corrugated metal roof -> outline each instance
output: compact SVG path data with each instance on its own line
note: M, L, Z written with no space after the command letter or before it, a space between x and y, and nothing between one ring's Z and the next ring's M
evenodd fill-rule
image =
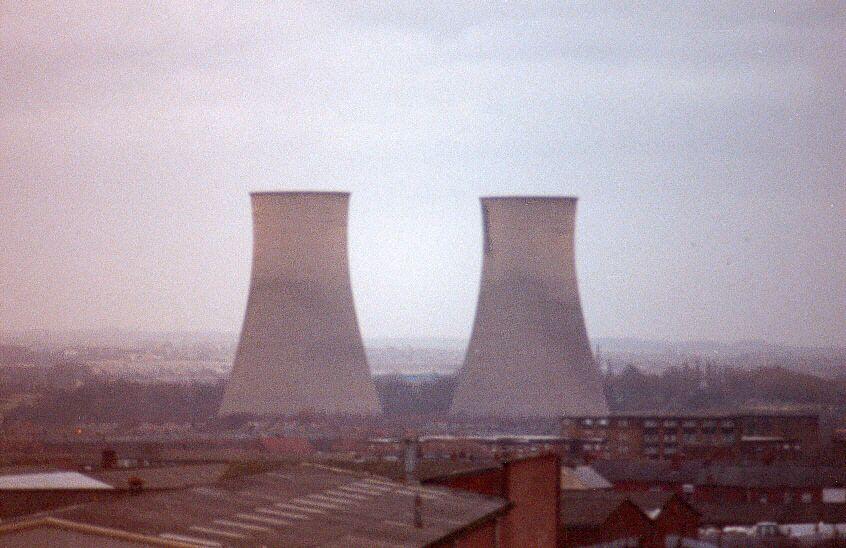
M0 476L0 490L112 490L113 486L78 472L66 471L54 472L32 473Z
M374 476L321 466L303 464L283 467L276 471L225 480L212 485L175 491L143 493L115 500L97 502L54 511L49 514L68 521L166 539L194 539L213 544L253 546L257 545L280 546L350 545L351 539L358 545L402 545L423 546L505 511L510 504L503 499L443 488L405 484ZM423 527L415 527L415 500L419 498Z

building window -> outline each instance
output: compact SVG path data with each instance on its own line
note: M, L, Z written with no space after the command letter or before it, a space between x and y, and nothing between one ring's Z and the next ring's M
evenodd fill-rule
M597 422L598 425L603 427L608 425L608 419L599 419Z
M617 426L620 427L628 427L628 421L625 419L621 419L617 421Z
M801 501L804 503L809 503L813 502L813 497L812 493L808 492L803 492L801 497Z
M663 426L669 428L673 428L677 427L677 421L673 420L668 420L664 421Z
M592 426L593 424L593 419L587 418L582 420L582 425L585 426Z
M789 504L793 502L793 494L789 492L785 492L783 498L785 504Z
M658 425L656 420L647 420L642 424L644 424L644 428L657 428Z

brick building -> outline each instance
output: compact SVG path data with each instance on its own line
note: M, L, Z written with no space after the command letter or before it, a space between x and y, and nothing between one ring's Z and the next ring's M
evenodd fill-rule
M662 546L673 545L668 543L680 538L696 539L701 521L701 512L682 497L674 493L649 492L645 493L628 493L627 498L636 504L650 518L652 526L646 545Z
M543 454L525 458L512 460L491 467L461 471L439 476L433 476L422 480L423 485L436 485L475 492L484 495L503 498L511 504L510 510L502 519L499 541L501 547L552 547L557 545L560 496L560 458L554 454Z
M677 494L666 492L639 492L625 493L603 490L573 490L562 494L561 509L561 527L559 536L562 546L574 546L613 543L653 547L672 545L680 538L696 539L701 518L700 512Z
M559 546L564 547L589 546L598 544L625 543L629 545L641 545L650 535L652 526L649 518L637 505L625 498L601 496L603 497L583 497L577 502L566 497L562 502L560 518Z
M599 474L613 484L615 491L629 492L663 491L677 493L693 503L745 503L780 504L825 502L846 504L846 468L839 466L818 466L789 463L732 465L733 464L692 462L674 463L666 461L596 460L591 465Z
M802 412L747 412L737 413L683 414L658 413L650 414L626 414L598 417L594 416L566 417L561 420L561 437L576 441L579 452L583 458L644 459L714 459L795 460L818 453L821 444L818 414Z

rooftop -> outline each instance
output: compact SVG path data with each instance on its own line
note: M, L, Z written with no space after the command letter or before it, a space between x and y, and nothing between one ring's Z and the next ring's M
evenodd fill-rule
M180 465L100 470L90 472L88 475L114 487L120 489L129 487L129 480L135 478L142 480L144 489L176 489L213 483L221 479L230 467L228 463L216 463L212 464L180 464Z
M613 487L611 483L603 477L594 469L590 466L584 465L573 467L562 466L561 471L561 486L562 490L578 490L601 489L609 489Z
M612 483L631 481L653 483L733 486L748 487L833 487L846 486L846 467L824 466L815 466L787 463L736 465L715 463L708 465L701 462L691 461L675 464L657 461L597 460L592 463L593 468Z
M613 511L623 504L628 502L637 507L644 515L653 520L659 516L671 499L675 498L689 508L691 512L699 513L697 509L689 505L676 495L669 492L621 492L609 490L596 490L592 491L570 491L562 494L561 500L562 520L568 526L572 527L601 525Z
M232 465L225 463L214 463L210 464L179 464L159 466L103 469L97 469L83 472L62 470L35 470L26 473L0 474L0 490L102 490L113 489L120 490L130 488L130 479L141 479L144 489L175 489L207 484L216 482L225 475Z
M425 481L435 478L441 478L449 476L460 475L495 469L502 466L501 462L493 459L471 460L423 459L418 462L415 475L418 480ZM397 480L402 480L405 476L405 470L403 461L369 461L363 462L341 461L330 461L331 465L339 468L378 475Z
M621 493L609 493L609 496L593 496L580 493L576 497L562 496L560 516L562 526L568 528L585 528L602 526L614 512L624 505L631 505L643 515L643 519L648 520L647 516Z
M717 503L694 503L694 507L702 514L702 526L751 525L767 521L782 524L821 523L846 523L846 505L842 504L812 503L766 503L754 502L732 503L721 502Z
M447 489L403 484L371 475L311 464L290 464L270 472L224 480L213 485L166 492L149 492L114 500L94 502L49 512L47 516L65 523L80 524L113 533L136 535L169 541L215 546L226 545L249 546L350 546L403 545L422 546L451 536L468 527L506 511L509 503L502 499ZM25 525L24 519L0 526L0 535L11 533ZM415 527L414 506L417 495L421 501L422 527Z
M70 471L45 472L7 475L0 476L0 490L112 490L112 486L82 473Z

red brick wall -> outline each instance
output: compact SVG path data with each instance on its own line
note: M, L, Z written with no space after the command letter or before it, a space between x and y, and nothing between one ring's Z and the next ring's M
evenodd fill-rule
M668 501L664 508L653 523L653 530L651 542L652 546L665 546L665 538L670 535L686 538L697 538L700 521L700 517L698 513L688 506L679 499L675 497Z
M508 462L504 465L506 486L506 498L513 503L513 508L504 519L503 536L503 546L524 548L533 547L553 547L557 545L560 496L560 460L558 456L550 454Z
M457 548L488 548L496 545L496 520L491 520L483 525L467 532L455 540L453 546Z
M560 490L560 458L554 454L546 454L505 463L501 468L490 469L432 479L424 482L475 492L486 495L503 497L512 502L512 508L502 520L500 530L500 546L520 548L552 547L557 545Z

